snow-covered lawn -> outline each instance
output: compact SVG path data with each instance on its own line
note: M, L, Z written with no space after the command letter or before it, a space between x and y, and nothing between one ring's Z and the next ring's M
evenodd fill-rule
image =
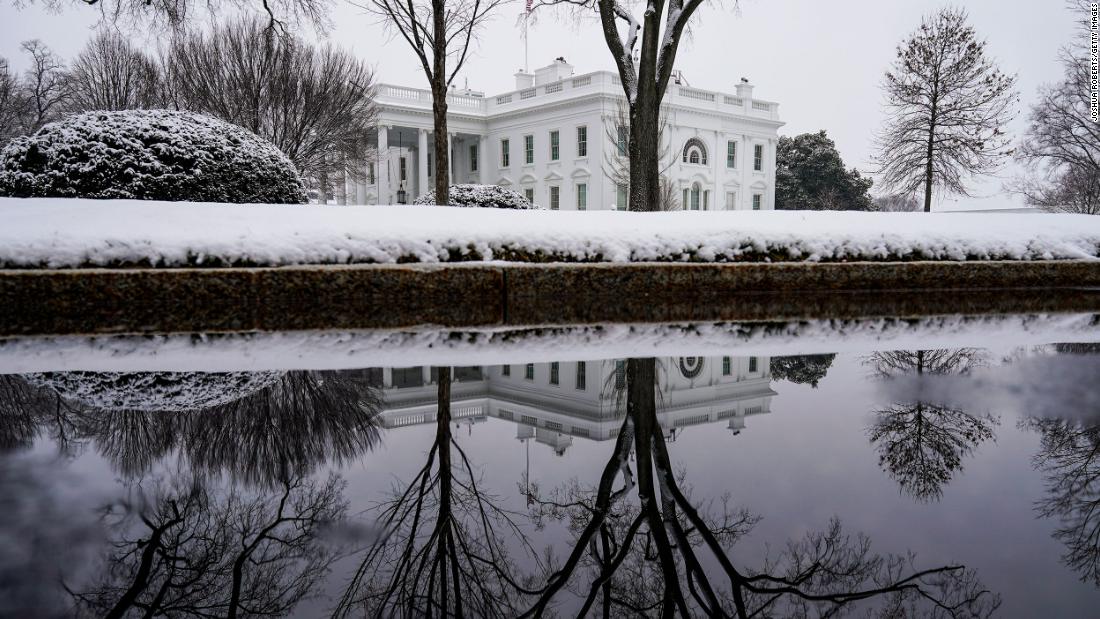
M1004 260L1097 259L1100 255L1100 217L1082 215L870 213L842 212L680 212L662 213L525 211L424 206L222 205L158 202L0 198L0 267L69 267L123 265L186 266L437 262L483 260L571 261L707 261Z

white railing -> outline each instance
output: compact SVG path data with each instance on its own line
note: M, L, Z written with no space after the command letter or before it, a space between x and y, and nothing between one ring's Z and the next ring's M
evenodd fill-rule
M724 103L728 105L743 106L743 99L740 97L732 96L724 96Z
M562 91L562 82L559 81L554 83L548 84L543 88L546 94L556 93Z
M428 91L413 88L398 86L387 85L382 88L382 96L398 99L409 100L413 100L430 99Z
M523 100L534 98L536 95L536 88L528 88L530 89L521 90L519 94L522 101Z
M447 100L449 105L453 105L457 107L472 109L482 109L484 98L465 95L453 94L455 95L448 95Z
M753 101L752 106L753 109L764 111L770 111L770 104L763 102L757 101Z
M512 102L512 97L511 93L506 95L501 95L496 98L496 103L499 105L507 104Z
M715 93L689 88L681 87L679 90L680 95L688 98L706 101L715 101Z
M591 85L591 75L584 75L586 76L577 77L572 80L572 86L575 88Z

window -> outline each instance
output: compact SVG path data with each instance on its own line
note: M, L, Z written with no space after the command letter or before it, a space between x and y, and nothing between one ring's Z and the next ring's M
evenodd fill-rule
M758 372L758 357L749 357L749 372Z
M736 210L736 192L726 192L726 210Z
M552 362L550 368L550 377L549 381L551 385L559 385L559 362Z
M375 164L372 162L368 164L367 168L368 184L372 185L376 183L375 174Z
M469 163L471 172L478 172L478 154L479 156L478 144L471 144L469 147Z
M761 201L762 197L761 194L753 194L752 199L752 210L756 211L761 210Z
M549 192L550 210L558 210L560 206L560 187L555 185L549 187Z
M627 127L620 125L617 128L617 151L619 156L626 156L628 152L628 132Z
M524 136L525 164L534 164L534 140L533 135Z
M559 160L560 148L560 132L556 130L550 132L550 160L555 161Z
M615 388L618 390L622 390L626 388L626 366L624 360L615 360Z
M754 145L754 171L762 171L763 159L763 145L756 144L758 145Z
M509 139L502 139L500 143L501 145L501 167L505 168L509 167L510 163L510 143Z
M692 185L690 196L690 210L700 210L700 199L701 189L698 183Z
M731 140L727 142L727 163L726 161L727 168L736 168L737 143Z
M576 367L575 386L577 390L586 390L586 363L582 361L577 363Z
M502 376L506 376L507 377L511 375L511 366L509 365L505 365L501 366Z
M580 183L576 185L576 204L577 210L586 210L587 204L587 185L584 183Z
M524 188L524 195L530 204L534 204L534 188Z
M401 388L420 387L424 385L423 374L422 367L397 368L393 368L392 373L392 378L394 387Z
M400 181L403 182L407 180L407 157L399 157L399 175Z
M686 143L683 151L682 158L683 162L687 163L705 165L707 164L707 156L706 149L702 141L697 138L691 138Z
M706 189L703 193L702 211L709 210L709 201L710 191Z
M526 380L534 380L534 364L526 364L525 369L525 376L524 376Z
M577 128L577 157L587 157L587 126L581 126Z
M626 210L628 197L626 186L620 184L616 186L616 208L619 210Z
M433 176L433 157L432 153L427 153L427 174L429 177Z
M724 376L728 376L732 374L731 362L731 358L727 356L728 357L723 357L722 364L722 373Z

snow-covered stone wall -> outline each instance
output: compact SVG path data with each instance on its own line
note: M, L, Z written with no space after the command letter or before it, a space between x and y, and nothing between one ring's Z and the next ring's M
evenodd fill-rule
M566 212L418 206L333 207L290 205L239 205L62 199L0 199L0 266L8 268L55 268L124 265L185 266L269 265L420 262L429 263L483 260L629 262L656 261L703 262L717 261L1054 260L1100 258L1100 217L1081 215L1008 215L828 212Z

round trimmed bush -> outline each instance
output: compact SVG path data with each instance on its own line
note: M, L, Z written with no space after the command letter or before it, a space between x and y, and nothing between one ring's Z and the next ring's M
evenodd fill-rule
M305 203L305 188L292 162L275 146L239 126L196 113L161 110L91 111L45 125L37 133L12 140L0 153L0 195L16 197L68 197L238 203Z
M449 198L451 206L514 209L538 209L542 207L534 205L519 193L496 185L462 184L449 186ZM435 204L435 196L433 192L419 197L412 203L419 205L430 205Z
M55 373L25 374L24 378L34 386L51 389L66 400L99 410L174 411L198 410L226 404L240 399L274 383L283 376L283 372L238 372L216 373L182 372L145 372L129 373L107 372L59 372Z

